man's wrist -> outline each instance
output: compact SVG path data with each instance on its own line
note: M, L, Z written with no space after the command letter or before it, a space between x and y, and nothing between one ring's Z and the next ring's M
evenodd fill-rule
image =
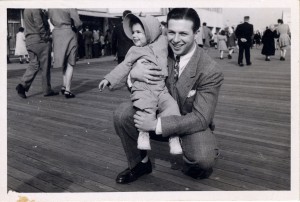
M162 134L161 119L159 116L158 119L157 117L155 124L156 122L155 127L155 132L157 135L161 135Z

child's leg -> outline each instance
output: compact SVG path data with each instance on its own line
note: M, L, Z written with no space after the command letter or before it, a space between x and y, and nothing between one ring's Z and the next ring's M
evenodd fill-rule
M158 105L159 115L160 117L174 115L181 116L179 108L177 103L171 95L166 91L162 93L161 93L159 97ZM169 138L170 152L172 154L181 154L183 153L180 141L180 139L178 136L174 136Z
M222 60L223 56L223 51L221 49L220 53L220 57Z
M139 84L135 83L133 87L133 92L131 96L131 100L133 101L133 106L137 108L138 110L143 111L146 109L150 110L154 113L156 113L157 107L157 98L149 88L150 87L146 84L141 82L137 83ZM139 134L137 144L137 148L141 150L151 150L149 133L144 131L140 131ZM143 112L146 113L148 112Z

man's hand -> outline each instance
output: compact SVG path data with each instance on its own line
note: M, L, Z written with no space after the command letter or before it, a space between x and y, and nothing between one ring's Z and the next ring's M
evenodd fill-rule
M155 131L157 123L156 114L152 111L146 110L143 112L138 110L134 116L134 120L135 126L139 131L143 131L147 132L151 131Z
M144 82L148 84L156 84L156 81L162 80L165 78L162 78L163 75L160 67L151 64L144 59L139 59L141 60L138 60L132 69L130 73L130 75L131 79L140 81Z
M243 42L247 42L247 39L243 38L239 39Z

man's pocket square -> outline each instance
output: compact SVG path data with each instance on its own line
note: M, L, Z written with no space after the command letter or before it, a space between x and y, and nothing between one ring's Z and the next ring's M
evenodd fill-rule
M194 96L196 92L196 90L191 90L188 94L187 98L188 96L188 98Z

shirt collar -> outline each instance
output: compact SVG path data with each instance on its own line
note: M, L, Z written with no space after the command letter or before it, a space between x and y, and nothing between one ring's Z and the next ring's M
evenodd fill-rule
M191 51L186 54L187 55L180 56L179 69L179 77L183 71L193 55L196 49L197 44L195 43L194 42L194 46ZM174 55L175 57L173 58L176 58L176 55Z
M191 51L186 54L187 55L180 56L180 63L183 61L189 61L192 56L194 53L196 49L196 43L194 43L194 45ZM176 56L174 53L174 58L176 58Z

